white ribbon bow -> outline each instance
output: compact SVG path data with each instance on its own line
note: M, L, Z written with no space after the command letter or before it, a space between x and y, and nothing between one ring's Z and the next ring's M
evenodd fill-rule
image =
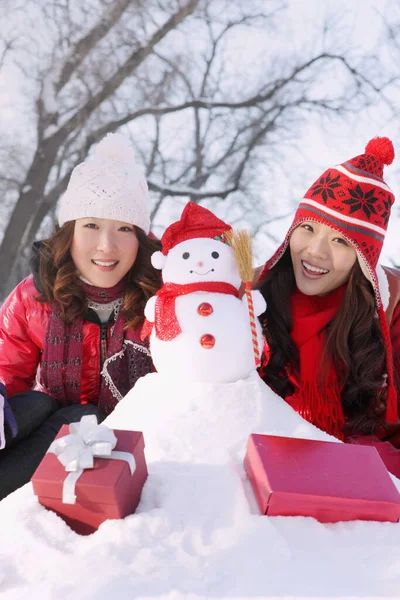
M112 450L117 444L117 439L113 431L104 425L99 425L95 415L87 415L82 417L80 422L70 423L69 428L69 434L53 441L48 451L55 454L69 474L64 481L63 487L62 502L66 504L72 504L76 503L75 487L78 479L85 469L94 468L94 458L104 458L122 460L127 461L132 475L136 468L134 456L130 453Z

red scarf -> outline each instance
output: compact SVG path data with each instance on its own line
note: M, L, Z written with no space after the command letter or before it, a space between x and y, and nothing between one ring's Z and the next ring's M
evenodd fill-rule
M295 394L285 399L302 417L326 432L338 438L343 439L343 429L345 421L341 401L341 393L342 389L333 365L327 367L323 389L318 378L321 371L321 357L325 356L325 340L324 329L336 314L346 291L346 286L342 286L325 297L309 296L305 295L296 289L292 296L291 307L293 327L291 333L291 337L299 350L300 370L299 376L288 372L289 378L295 387Z
M66 325L62 319L59 304L52 304L46 333L43 357L40 367L40 377L48 394L59 401L61 405L81 403L82 332L84 319L80 317L75 318L71 325ZM115 360L111 361L108 372L120 395L124 396L134 384L139 377L153 370L151 361L146 354L137 353L138 357L132 355L135 351L133 346L129 343L124 350L124 339L128 338L137 343L141 344L136 331L124 332L125 318L119 313L111 330L111 334L108 342L106 360L115 355ZM100 288L80 282L88 299L101 304L106 304L123 296L124 282L122 281L112 288ZM102 375L98 405L107 415L116 406L117 399ZM143 359L142 364L139 359Z
M175 301L178 296L186 295L195 292L205 292L229 294L239 298L238 290L232 285L222 282L197 282L183 285L167 282L161 288L156 294L155 315L154 325L157 338L166 341L173 339L182 332L175 311ZM142 340L151 334L153 323L146 320L142 328L141 337Z

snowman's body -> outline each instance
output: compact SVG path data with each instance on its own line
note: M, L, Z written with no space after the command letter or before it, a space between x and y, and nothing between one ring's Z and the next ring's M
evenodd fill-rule
M231 382L246 378L255 367L254 355L249 320L249 315L246 298L237 298L232 295L204 292L195 292L176 299L175 308L178 322L182 331L179 335L168 341L159 340L153 331L150 342L152 357L155 365L165 365L164 374L171 378L195 381L200 379L204 381ZM262 348L262 337L260 325L257 324L259 348Z
M184 241L172 248L166 257L163 257L162 281L183 286L194 283L207 288L208 283L223 285L225 292L211 291L195 291L177 296L174 301L174 311L179 333L172 335L159 336L154 326L150 339L150 350L157 371L167 378L190 381L231 382L247 378L255 368L255 359L248 305L246 295L239 297L241 282L232 248L223 242L212 239L197 238ZM265 311L265 302L259 291L251 291L254 306L259 356L262 352L263 342L261 327L256 316ZM152 323L156 320L158 298L154 297L148 301L145 311L146 318Z

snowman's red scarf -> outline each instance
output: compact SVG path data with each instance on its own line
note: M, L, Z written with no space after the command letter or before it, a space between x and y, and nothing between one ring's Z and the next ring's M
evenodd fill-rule
M186 295L195 292L203 292L229 294L239 298L238 290L232 285L222 282L197 282L195 283L185 284L165 283L160 290L156 293L155 314L154 324L146 320L143 326L141 334L141 339L143 340L150 335L154 325L157 338L166 341L173 339L182 332L176 316L175 307L175 301L178 296Z

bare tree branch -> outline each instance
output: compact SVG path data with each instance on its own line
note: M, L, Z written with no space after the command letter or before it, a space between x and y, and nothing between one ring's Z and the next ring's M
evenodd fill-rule
M104 12L101 19L95 27L89 31L89 33L78 41L70 50L69 54L66 58L59 74L58 80L55 83L55 89L57 93L67 84L73 74L79 67L98 42L104 38L119 20L126 10L132 4L132 0L115 0Z
M164 195L164 196L189 197L193 198L197 202L206 198L218 198L225 199L230 194L237 191L238 187L236 185L225 189L219 190L200 191L194 188L190 187L185 188L180 186L171 186L159 184L152 180L148 180L149 189L155 191Z
M85 121L101 103L109 97L123 82L128 75L138 68L151 53L156 45L174 28L195 10L200 0L188 0L186 4L168 19L152 37L146 45L133 52L130 56L104 85L100 91L94 96L63 125L63 130L68 133L78 127L80 123Z

